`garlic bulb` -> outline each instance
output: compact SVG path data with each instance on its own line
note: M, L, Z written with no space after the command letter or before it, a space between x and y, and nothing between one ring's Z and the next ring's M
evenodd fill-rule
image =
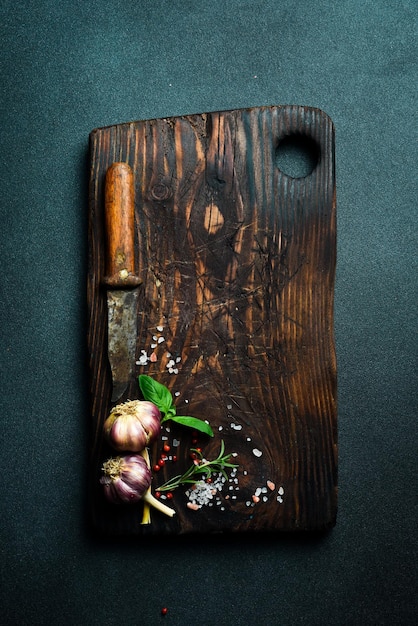
M103 487L105 497L112 503L132 503L137 502L143 499L146 503L171 517L175 514L174 510L168 507L151 495L149 488L151 484L152 477L151 472L144 458L139 455L130 455L123 457L117 457L108 459L103 465L102 469L104 476L99 480Z
M157 438L161 429L161 415L159 410L156 405L148 401L134 400L115 406L104 424L104 435L113 448L119 451L139 452Z

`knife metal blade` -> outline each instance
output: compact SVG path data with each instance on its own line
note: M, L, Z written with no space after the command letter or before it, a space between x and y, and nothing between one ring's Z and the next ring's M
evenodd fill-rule
M113 163L106 172L105 189L105 221L107 245L107 271L103 282L107 288L108 324L108 355L112 376L112 402L116 402L122 397L130 382L134 366L137 330L138 287L142 280L135 274L135 207L133 173L128 163Z

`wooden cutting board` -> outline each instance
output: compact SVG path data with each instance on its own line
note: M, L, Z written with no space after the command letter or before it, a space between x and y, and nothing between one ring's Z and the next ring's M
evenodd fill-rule
M337 501L337 450L336 365L333 328L333 298L336 255L336 224L334 130L331 120L321 110L296 106L274 106L134 122L93 130L90 136L91 160L89 216L88 331L91 407L91 458L89 476L90 513L95 529L104 534L181 534L193 532L323 530L335 524ZM206 458L215 458L222 440L227 452L234 452L238 469L209 502L196 511L189 509L190 496L182 486L174 492L170 504L177 512L173 519L153 511L150 526L140 526L142 504L113 506L105 502L99 483L102 463L113 454L102 438L102 427L111 407L111 378L107 355L107 326L106 293L100 285L105 272L104 179L107 168L115 161L127 162L134 171L137 273L141 277L135 371L126 398L141 398L137 378L141 373L151 376L171 389L179 414L208 419L216 435L196 437L186 427L163 428L162 439L150 449L153 464L160 458L163 442L170 445L169 459L153 479L153 492L170 477L184 471L191 464L190 447L201 447ZM300 137L318 148L318 163L310 175L294 179L277 168L277 146L288 136Z

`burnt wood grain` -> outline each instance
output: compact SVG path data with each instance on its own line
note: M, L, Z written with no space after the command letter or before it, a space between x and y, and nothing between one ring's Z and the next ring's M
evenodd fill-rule
M88 329L91 411L90 513L95 529L108 534L178 534L215 531L322 530L335 525L337 504L337 441L336 364L333 328L333 299L336 256L336 220L333 122L321 110L296 106L276 106L134 122L95 130L90 134L91 158L89 216ZM135 185L135 217L136 275L140 277L136 360L154 353L153 360L138 366L124 399L141 398L136 376L146 373L169 387L175 397L178 414L208 419L216 435L212 440L201 435L196 444L192 434L180 426L163 435L181 442L176 449L177 462L169 461L153 478L153 491L168 478L190 466L189 447L200 444L207 459L216 456L222 439L228 452L236 452L239 466L235 482L225 484L220 501L191 512L183 487L174 492L171 502L177 513L173 520L153 511L151 526L140 526L141 504L116 507L105 502L99 484L102 464L112 453L102 438L102 427L111 407L111 377L107 357L106 292L102 284L106 271L106 245L104 215L104 184L107 168L114 162L127 162L133 170ZM318 147L318 162L311 175L292 179L276 166L276 151L283 138L295 135L303 137ZM162 442L156 443L150 451L154 463L159 458ZM274 489L265 491L267 481L274 483Z

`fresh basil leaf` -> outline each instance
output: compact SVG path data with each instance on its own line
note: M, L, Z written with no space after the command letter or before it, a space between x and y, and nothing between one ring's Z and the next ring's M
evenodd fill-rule
M166 387L149 376L145 375L140 375L138 378L140 388L145 400L149 401L156 405L160 411L166 415L174 410L172 394Z
M214 436L212 429L209 424L202 420L193 417L187 416L176 416L169 418L174 422L181 424L181 425L189 427L208 435L212 437Z
M176 414L176 407L173 405L172 405L165 414L166 415L162 418L161 423L173 418Z

